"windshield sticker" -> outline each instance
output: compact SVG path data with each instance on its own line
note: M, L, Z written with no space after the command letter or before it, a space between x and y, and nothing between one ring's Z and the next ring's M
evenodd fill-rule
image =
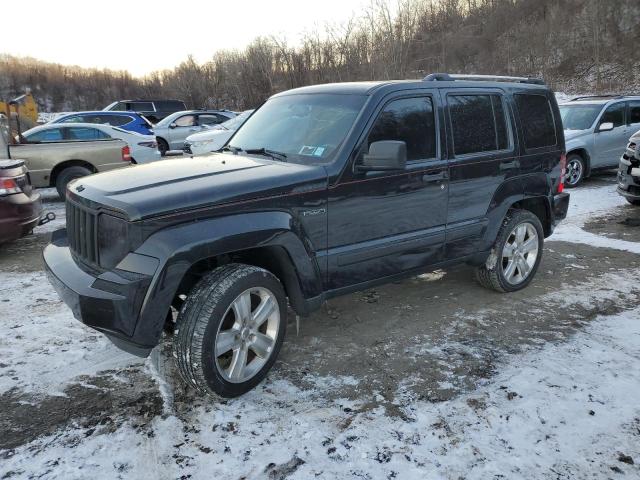
M316 147L314 146L309 146L303 145L300 150L299 153L301 155L313 156L316 149Z
M313 155L317 157L323 156L322 155L325 149L324 147L317 147Z

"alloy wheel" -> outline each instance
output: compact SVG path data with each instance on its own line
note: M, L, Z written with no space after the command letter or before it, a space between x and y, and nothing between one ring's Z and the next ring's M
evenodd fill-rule
M534 225L528 222L524 222L516 226L509 235L502 251L502 267L505 280L512 285L516 285L524 282L533 269L538 257L539 243L538 234Z
M574 158L569 161L566 168L565 183L572 186L577 184L581 180L583 173L583 164L579 160Z
M219 327L215 340L214 359L218 371L225 380L232 383L246 382L256 375L268 360L273 352L280 326L280 311L277 299L271 291L262 287L248 289L237 296L228 308Z

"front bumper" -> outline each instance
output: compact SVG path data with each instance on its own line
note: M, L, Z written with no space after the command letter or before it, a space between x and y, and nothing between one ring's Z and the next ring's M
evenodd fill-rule
M620 160L617 176L617 192L622 196L630 200L640 200L640 167L634 166L639 164L638 160L629 158L626 154Z
M136 326L145 296L152 279L153 272L144 273L120 270L97 272L82 267L74 258L67 241L66 229L54 232L51 243L43 250L43 257L46 271L50 282L60 297L71 309L75 318L106 335L117 347L132 354L143 357L147 356L155 345L148 345L136 335Z

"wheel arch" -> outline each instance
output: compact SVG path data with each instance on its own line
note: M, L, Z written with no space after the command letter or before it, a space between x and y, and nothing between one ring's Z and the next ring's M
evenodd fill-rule
M57 164L52 168L49 181L49 185L52 187L56 187L56 181L60 173L65 169L70 167L77 166L83 167L89 169L93 173L97 173L97 170L94 165L87 161L78 159L73 159L71 160L66 160Z
M160 259L160 264L147 291L136 326L134 336L144 340L144 344L154 344L158 341L169 307L178 304L180 295L186 295L204 273L227 263L244 263L264 268L274 274L282 283L293 309L300 315L306 315L319 305L322 292L322 283L319 268L303 232L295 231L293 218L286 212L258 212L228 216L184 224L158 231L150 237L136 250L136 254L154 257Z
M585 168L584 179L591 175L591 158L589 153L587 149L583 147L576 147L571 149L567 153L567 158L573 154L579 155L583 159L585 163Z

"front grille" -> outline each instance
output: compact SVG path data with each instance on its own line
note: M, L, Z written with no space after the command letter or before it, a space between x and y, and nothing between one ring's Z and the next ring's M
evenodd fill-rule
M66 208L67 234L70 248L79 258L93 264L97 264L97 215L88 210L73 203L67 199Z

